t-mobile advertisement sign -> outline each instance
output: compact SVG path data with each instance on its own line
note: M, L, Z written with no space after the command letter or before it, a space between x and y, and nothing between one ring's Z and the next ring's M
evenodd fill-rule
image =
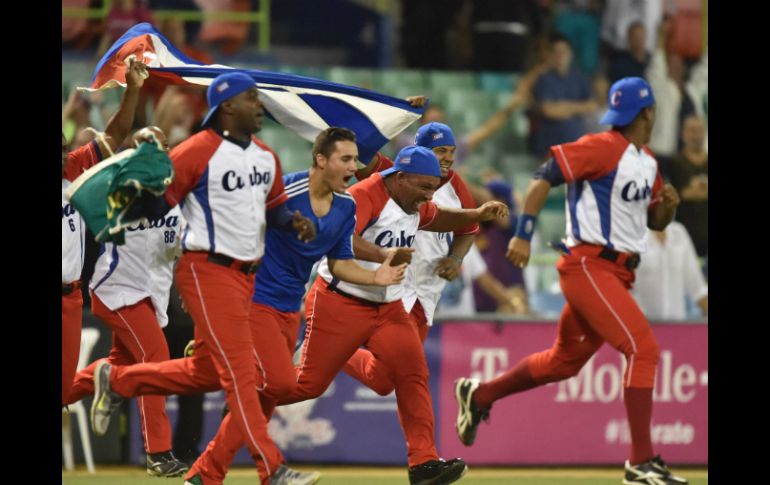
M626 366L624 356L606 343L575 377L503 398L495 403L488 422L481 423L474 446L467 448L461 444L454 431L457 408L454 392L454 380L463 375L487 381L499 376L529 354L550 348L556 336L556 323L545 323L499 325L469 322L465 324L445 325L441 334L441 362L440 395L434 398L440 406L437 429L441 429L439 447L443 456L461 456L473 464L617 464L627 458L630 445L630 434L623 401L623 376ZM654 331L661 351L656 378L652 426L653 449L671 463L708 464L708 327L704 324L655 324Z

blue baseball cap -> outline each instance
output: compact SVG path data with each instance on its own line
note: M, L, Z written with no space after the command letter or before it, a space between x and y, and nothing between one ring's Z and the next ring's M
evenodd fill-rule
M394 166L381 172L382 178L396 172L401 172L441 177L441 171L437 157L430 149L420 146L409 146L402 149L398 154L395 160Z
M256 86L256 82L249 76L241 72L234 72L222 74L215 78L207 90L207 100L210 108L203 121L201 126L205 126L218 108L220 104L249 89Z
M648 83L644 79L637 77L626 77L615 82L611 87L608 98L608 110L601 119L599 123L617 126L625 126L631 123L642 109L655 104L655 100L652 89Z
M456 146L454 135L450 127L445 124L437 122L430 122L420 127L417 132L415 139L415 144L423 147L432 148L439 146Z
M509 208L513 208L514 204L513 199L513 189L512 185L505 181L500 179L490 180L486 185L486 187L495 198L503 199Z

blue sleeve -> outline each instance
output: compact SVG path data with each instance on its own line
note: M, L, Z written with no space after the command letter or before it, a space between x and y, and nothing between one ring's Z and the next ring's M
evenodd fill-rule
M266 211L266 217L267 227L281 229L291 229L293 216L291 211L286 203L283 203L278 206Z
M533 176L534 179L542 179L548 182L552 186L558 186L566 182L562 172L554 158L551 158L542 164L535 172Z
M354 256L352 246L352 240L355 228L356 221L354 215L346 219L345 226L339 239L335 246L327 253L327 258L332 259L343 260L354 259ZM355 205L353 205L354 209L352 214L355 214Z

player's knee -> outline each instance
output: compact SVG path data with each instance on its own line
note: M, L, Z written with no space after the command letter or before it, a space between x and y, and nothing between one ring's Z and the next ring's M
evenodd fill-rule
M391 383L378 383L371 386L371 387L374 392L380 396L387 396L391 394L395 390L395 386Z
M649 365L657 365L660 354L660 348L651 330L641 338L637 339L637 348L635 354L635 361L638 363L643 362Z

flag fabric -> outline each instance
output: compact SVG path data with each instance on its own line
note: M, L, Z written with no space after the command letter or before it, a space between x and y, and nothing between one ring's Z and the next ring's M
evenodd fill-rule
M156 198L162 196L173 177L172 163L166 153L153 143L141 143L137 149L127 149L93 166L78 177L65 191L65 197L79 212L94 235L97 242L113 242L118 245L125 244L124 233L127 227L145 218L138 202L144 192Z
M307 140L312 141L323 130L331 126L345 127L356 133L359 149L359 159L366 162L383 146L421 116L425 109L411 106L407 101L365 89L299 75L248 69L237 69L253 78L260 93L260 98L268 115L277 122ZM226 72L232 72L234 68L217 64L205 65L186 56L149 23L140 23L128 30L107 52L98 63L89 90L97 90L124 85L128 56L134 56L148 65L150 75L161 78L172 84L188 84L209 85L215 77Z

